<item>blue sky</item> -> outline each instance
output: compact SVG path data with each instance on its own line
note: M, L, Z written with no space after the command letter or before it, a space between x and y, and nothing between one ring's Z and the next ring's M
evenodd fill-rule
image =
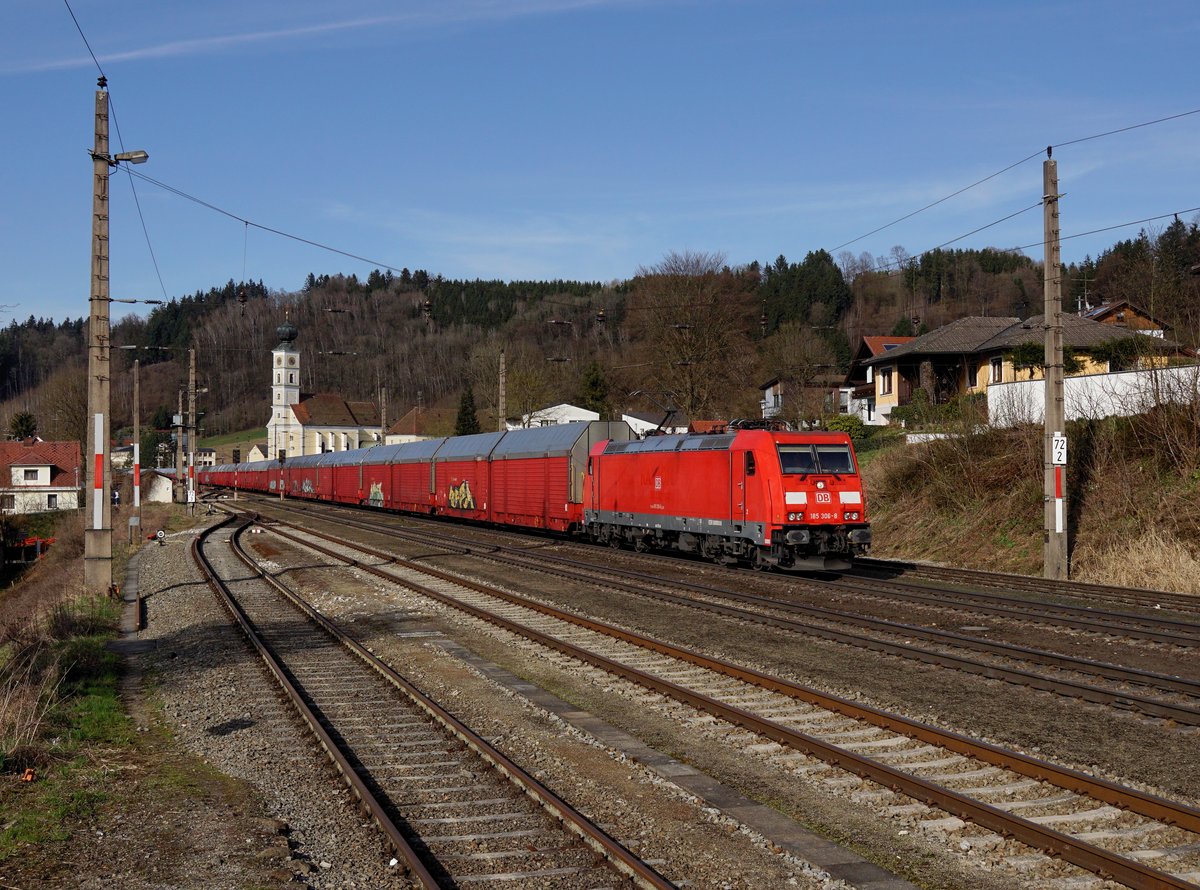
M170 3L154 0L72 0L72 7L105 72L124 149L145 149L152 159L135 170L243 218L373 260L366 264L251 228L145 182L134 181L161 285L125 174L112 177L111 287L113 297L175 298L246 276L278 289L297 290L309 272L366 274L379 263L453 277L624 279L673 250L724 252L732 264L834 248L1052 144L1200 108L1195 52L1200 42L1200 15L1194 2L829 3L794 0L378 0ZM0 324L34 315L58 319L87 315L95 68L64 4L53 0L1 0L0 79L6 106L0 186ZM1058 149L1063 235L1200 206L1200 113L1162 124ZM884 256L897 244L916 254L1037 202L1041 196L1040 156L927 212L842 248ZM1025 252L1040 260L1041 212L1036 208L955 246L1037 246ZM1079 259L1139 230L1135 227L1063 242L1064 259Z

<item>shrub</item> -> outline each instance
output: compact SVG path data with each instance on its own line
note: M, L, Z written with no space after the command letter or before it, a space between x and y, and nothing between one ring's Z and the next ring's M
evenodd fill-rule
M860 417L856 415L842 414L828 416L825 420L824 425L827 430L847 433L856 444L869 435L869 431Z

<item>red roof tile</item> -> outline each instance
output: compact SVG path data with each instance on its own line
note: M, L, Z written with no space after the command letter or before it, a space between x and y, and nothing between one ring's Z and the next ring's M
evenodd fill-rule
M7 487L10 483L10 468L14 466L49 465L51 469L50 486L64 487L83 483L80 444L76 441L39 441L31 439L20 441L0 441L0 485Z

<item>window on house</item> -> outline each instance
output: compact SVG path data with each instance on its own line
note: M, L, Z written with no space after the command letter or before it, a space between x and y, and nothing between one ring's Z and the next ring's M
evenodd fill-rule
M288 383L290 384L294 384L295 380L295 374L291 372L289 372L288 377Z
M990 383L999 383L1003 382L1003 362L1002 358L998 357L990 360Z
M880 393L884 395L892 394L893 388L893 370L890 368L881 370L879 375L880 385Z
M0 510L12 512L15 511L15 496L7 494L0 496Z
M48 494L47 499L47 509L54 510L58 508L57 494Z
M36 482L38 479L38 469L24 469L24 481L29 482Z

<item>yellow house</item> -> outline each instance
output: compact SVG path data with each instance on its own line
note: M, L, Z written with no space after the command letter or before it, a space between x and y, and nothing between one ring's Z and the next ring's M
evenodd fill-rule
M1023 320L1010 317L965 317L865 361L874 390L876 411L882 416L911 401L915 390L924 390L932 404L945 403L960 395L985 392L990 384L1042 378L1043 374L1038 346L1044 343L1045 331L1042 315ZM1119 370L1110 359L1094 357L1109 354L1133 355L1137 367L1161 366L1169 355L1180 354L1178 345L1125 328L1071 315L1063 315L1063 344L1075 354L1079 365L1067 373L1071 375L1099 374ZM1026 351L1035 357L1027 365L1018 367L1013 361ZM1110 348L1115 341L1131 341L1125 350Z

